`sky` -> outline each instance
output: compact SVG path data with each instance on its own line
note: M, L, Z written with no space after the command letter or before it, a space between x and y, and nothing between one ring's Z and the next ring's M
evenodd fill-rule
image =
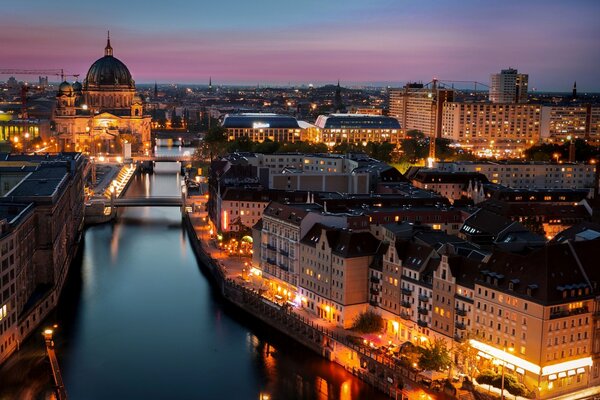
M207 83L210 76L215 84L317 84L341 82L346 84L371 82L396 84L408 81L428 82L435 77L441 80L476 81L488 84L490 74L512 66L529 75L530 88L545 91L569 91L575 80L580 91L600 91L600 0L447 0L193 0L104 0L96 2L85 0L21 0L0 3L0 68L41 69L60 68L83 77L92 63L103 54L108 29L115 56L127 65L137 83Z

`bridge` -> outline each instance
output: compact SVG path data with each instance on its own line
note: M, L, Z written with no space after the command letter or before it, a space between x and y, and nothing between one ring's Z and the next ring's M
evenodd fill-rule
M165 197L136 197L116 198L111 201L111 205L115 207L146 207L150 206L165 207L181 207L184 205L184 201L182 197L170 196Z
M175 155L153 156L137 156L133 157L133 161L144 161L169 162L173 162L192 161L192 155L190 154L181 155Z

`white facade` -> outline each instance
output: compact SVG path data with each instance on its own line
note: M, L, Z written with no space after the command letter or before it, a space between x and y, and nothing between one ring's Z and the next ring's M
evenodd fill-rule
M494 103L522 103L527 101L528 81L528 74L519 74L516 69L508 68L510 69L503 70L498 74L492 74L490 79L491 81L489 96L489 100Z

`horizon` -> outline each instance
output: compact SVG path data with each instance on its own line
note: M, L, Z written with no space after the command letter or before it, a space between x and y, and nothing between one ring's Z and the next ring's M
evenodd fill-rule
M111 31L111 42L115 56L126 64L137 82L207 83L210 76L215 84L244 85L334 84L338 81L355 84L417 81L428 82L435 76L442 81L476 81L489 86L489 75L511 66L528 75L531 90L546 92L569 92L575 80L580 92L600 92L600 54L596 38L600 36L600 27L595 19L600 13L600 2L585 0L565 3L558 0L521 2L512 0L499 4L468 0L458 4L425 0L417 4L390 0L379 0L370 5L354 0L323 3L316 0L307 0L302 7L265 0L256 5L232 0L225 0L219 4L189 4L182 0L175 0L169 4L136 0L124 5L108 0L98 9L95 5L67 0L49 4L41 0L30 0L11 5L11 9L0 16L0 32L5 44L2 68L29 69L62 69L83 79L91 64L103 55L107 30ZM28 26L14 22L28 19Z

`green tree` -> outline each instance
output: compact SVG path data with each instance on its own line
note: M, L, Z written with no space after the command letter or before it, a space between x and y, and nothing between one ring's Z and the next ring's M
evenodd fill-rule
M421 354L419 358L418 364L421 369L435 371L443 371L450 367L452 362L450 354L443 339L437 339L428 342L426 346L420 349Z
M213 126L205 135L203 141L204 147L205 145L205 150L210 158L217 156L225 152L227 148L227 132L225 128L221 126Z
M358 332L365 333L374 333L379 332L383 329L384 325L384 321L380 314L370 310L368 310L357 315L353 322L352 329Z
M253 150L255 152L267 154L271 154L276 153L280 146L278 142L275 142L271 140L268 139L264 141L265 142L255 144Z

